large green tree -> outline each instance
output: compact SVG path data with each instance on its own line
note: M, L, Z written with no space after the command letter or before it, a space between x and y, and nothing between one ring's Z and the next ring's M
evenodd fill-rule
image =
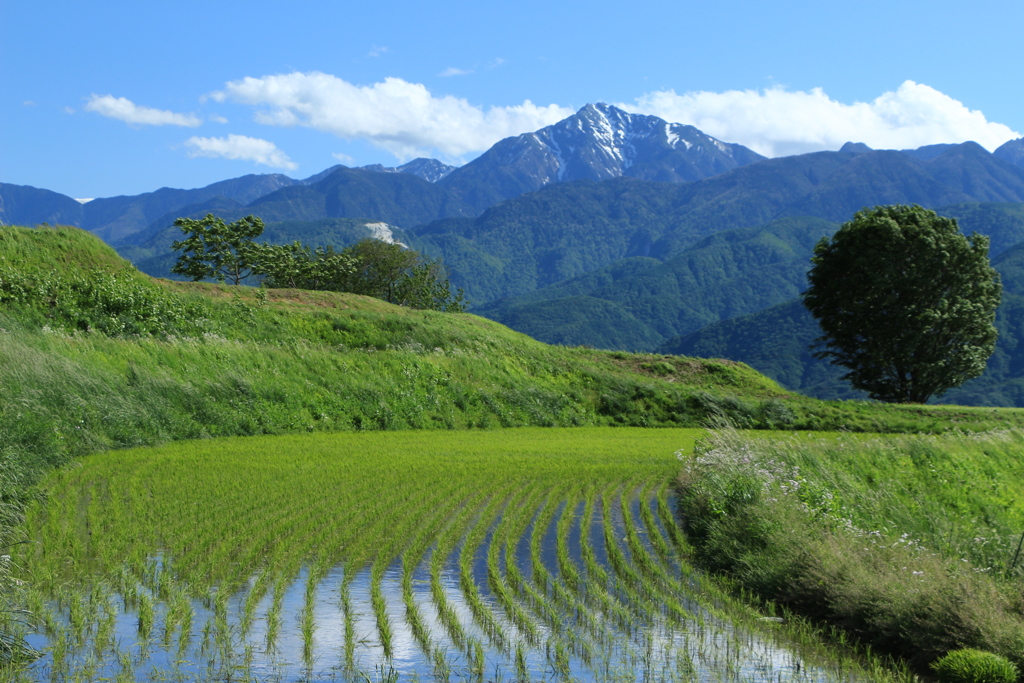
M995 312L1000 300L1001 286L998 274L988 263L988 238L975 233L968 237L961 234L955 219L942 217L919 206L895 205L862 210L830 237L822 238L816 245L803 302L822 328L817 355L849 370L842 378L875 399L891 402L922 403L982 373L996 343Z
M264 231L264 223L260 218L250 215L228 224L211 213L200 219L179 218L173 223L187 236L184 240L172 242L172 249L182 252L171 269L172 273L183 275L196 281L208 278L237 285L248 276L254 274L259 252L253 240Z

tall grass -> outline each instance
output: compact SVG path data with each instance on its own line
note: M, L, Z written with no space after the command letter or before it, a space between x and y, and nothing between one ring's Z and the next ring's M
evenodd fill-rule
M1020 664L1024 659L1024 620L1021 616L1021 573L1013 562L1024 513L1024 466L1019 455L1024 436L1017 432L965 435L876 438L750 438L725 429L684 457L684 470L678 482L680 512L696 551L692 556L707 568L727 575L737 585L835 628L878 653L906 659L924 673L928 664L947 651L966 646L997 652Z
M0 441L4 457L18 463L18 476L49 467L83 453L191 438L315 431L594 425L699 426L712 416L725 416L750 427L775 427L780 410L788 415L787 428L838 428L873 431L942 431L954 422L971 429L1024 420L1020 411L908 408L851 403L823 403L791 395L748 368L735 363L550 347L476 316L412 310L353 295L274 289L260 298L252 288L150 281L82 230L0 229L0 328Z

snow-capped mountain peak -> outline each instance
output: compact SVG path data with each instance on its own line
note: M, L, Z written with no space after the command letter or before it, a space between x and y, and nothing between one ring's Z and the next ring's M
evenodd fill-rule
M709 136L692 126L669 122L654 116L629 113L610 104L588 104L566 119L537 131L502 140L474 161L454 171L442 182L455 184L471 178L505 184L504 194L509 197L540 188L551 183L584 179L603 180L625 175L643 179L676 182L699 180L764 158L741 145L724 143Z

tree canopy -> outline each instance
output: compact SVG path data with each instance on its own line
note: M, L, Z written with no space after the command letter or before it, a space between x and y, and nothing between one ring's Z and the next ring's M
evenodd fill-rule
M351 256L343 252L337 252L332 246L312 248L296 240L292 243L283 245L262 244L254 246L254 273L263 277L262 285L272 288L288 288L313 290L344 291L345 284L355 269L355 261Z
M236 285L249 276L253 274L257 256L254 250L254 239L263 233L265 223L259 218L251 214L229 224L210 213L201 219L177 218L174 223L186 235L186 239L173 242L172 249L181 253L170 272L188 277L195 281L210 278L222 282L227 280Z
M995 312L1001 297L1000 275L988 263L988 238L975 233L968 237L961 233L955 219L942 217L917 205L893 205L861 210L831 237L822 238L816 245L803 302L820 324L823 335L817 339L817 355L849 370L842 378L875 399L893 402L922 403L982 373L996 343Z
M178 218L174 223L188 236L185 240L173 242L172 247L180 253L172 272L189 277L193 280L212 279L238 285L251 276L259 278L266 287L348 292L381 298L391 303L415 308L459 312L465 309L466 304L461 288L453 293L444 269L439 262L429 259L399 243L367 238L338 251L331 246L313 248L298 241L282 245L254 242L264 229L262 219L251 215L228 224L211 213L201 219Z
M354 260L354 268L342 285L344 291L380 298L389 302L414 308L459 312L465 309L464 295L461 289L452 294L449 281L439 263L424 257L418 252L397 243L368 238L346 248L342 253Z

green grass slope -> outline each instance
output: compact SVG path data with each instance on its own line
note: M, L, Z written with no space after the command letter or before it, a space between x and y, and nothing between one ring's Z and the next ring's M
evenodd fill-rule
M41 229L1 227L0 236L0 472L0 542L11 542L19 514L40 475L73 457L109 449L215 437L318 432L564 426L700 427L723 418L747 428L911 432L977 431L1024 424L1022 411L818 401L790 393L746 365L730 361L549 346L478 316L414 310L355 295L159 281L139 273L91 235L73 228Z
M1011 418L968 408L956 413L860 403L825 403L791 394L747 366L734 362L547 346L489 320L470 315L411 310L361 296L156 281L136 271L93 236L80 230L2 227L0 239L0 292L0 452L10 466L38 471L82 453L189 438L316 431L578 425L699 426L719 415L745 427L903 431L943 431L955 418L968 428L984 428Z
M772 381L738 363L548 346L486 319L470 315L412 310L353 295L154 281L136 271L95 238L78 229L38 229L0 228L1 257L19 267L7 267L0 288L3 298L0 373L5 388L0 429L9 444L32 445L33 452L77 452L204 436L346 429L453 428L532 425L608 424L698 426L712 415L726 415L744 426L861 429L888 431L943 429L946 418L889 406L826 404L787 393Z
M52 229L29 229L0 226L0 266L22 270L48 269L66 269L83 270L98 269L110 272L118 271L129 265L114 250L99 239L82 230L72 228Z

